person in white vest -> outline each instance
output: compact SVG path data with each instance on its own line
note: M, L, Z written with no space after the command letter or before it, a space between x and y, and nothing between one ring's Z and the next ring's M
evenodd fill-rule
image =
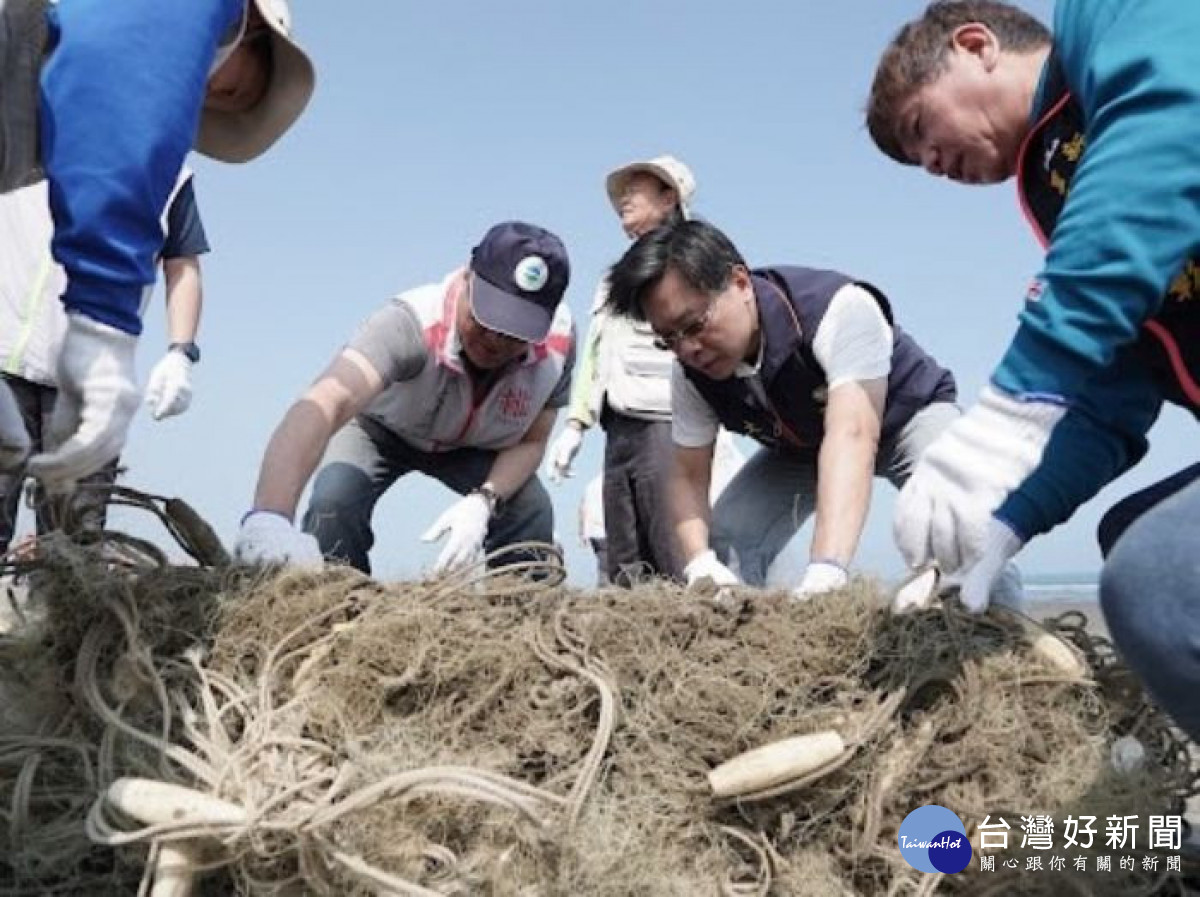
M607 571L610 582L628 586L646 574L682 579L683 563L674 531L665 511L665 487L672 459L670 378L673 361L671 352L654 347L654 334L647 323L612 314L607 307L608 281L606 277L597 289L567 422L550 450L548 475L553 483L569 476L586 430L598 422L606 432L603 497L607 534ZM625 165L607 175L606 192L628 238L635 239L666 222L687 219L696 183L690 168L676 158L666 155Z
M105 4L94 0L0 0L0 194L46 179L54 230L51 252L67 274L61 299L69 318L55 374L60 392L54 413L52 449L31 458L27 469L52 491L61 492L119 455L139 400L134 364L143 295L156 281L155 262L165 236L158 220L191 148L222 161L245 162L266 151L301 116L316 81L312 63L291 38L291 18L286 0L129 0ZM0 470L24 465L31 446L12 393L0 384Z
M567 405L574 354L574 333L569 308L561 301L570 281L567 249L554 234L531 224L507 221L491 228L472 252L469 264L436 283L406 291L368 318L303 397L291 407L270 440L261 468L252 510L243 519L234 554L243 561L318 566L324 556L370 572L369 552L374 542L371 520L376 500L402 476L417 472L433 477L461 496L424 534L428 542L447 537L434 572L477 561L483 553L526 541L553 542L553 512L549 496L536 475L559 408ZM301 531L292 524L300 495L324 453ZM524 559L510 551L500 563Z
M0 196L0 376L16 401L34 450L41 451L50 441L50 423L58 393L56 371L68 317L58 299L65 282L65 271L52 260L49 247L53 226L48 206L45 180ZM192 172L186 169L180 174L163 220L166 237L160 256L164 278L167 313L167 349L150 374L146 400L156 421L180 414L188 408L192 397L191 366L200 359L195 341L202 308L202 278L199 257L210 250L195 198ZM106 502L103 489L89 488L80 490L67 504L49 503L39 494L36 504L38 534L57 529L97 529L103 526ZM0 552L8 548L15 529L25 471L11 473L0 473ZM118 458L83 480L90 487L112 484L117 474Z

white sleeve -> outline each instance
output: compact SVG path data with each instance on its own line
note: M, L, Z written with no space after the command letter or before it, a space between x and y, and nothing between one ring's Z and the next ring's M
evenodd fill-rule
M893 332L876 299L865 288L848 283L835 293L813 339L813 354L826 374L827 388L831 390L842 383L886 378L890 373L893 344Z
M693 448L709 446L715 443L719 427L719 419L711 407L687 378L680 363L676 361L672 364L671 383L672 435L674 443L683 447Z
M600 280L594 293L591 309L591 313L595 314L602 311L606 306L610 290L610 284L607 275Z

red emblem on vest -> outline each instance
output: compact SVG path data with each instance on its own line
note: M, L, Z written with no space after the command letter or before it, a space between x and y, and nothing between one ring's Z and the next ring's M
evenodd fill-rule
M529 416L530 408L532 399L529 390L509 385L501 394L498 399L498 405L502 415L510 419L521 419Z

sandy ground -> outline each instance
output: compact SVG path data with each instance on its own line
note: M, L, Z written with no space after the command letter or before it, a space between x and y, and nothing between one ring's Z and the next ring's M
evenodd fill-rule
M1070 611L1076 611L1085 615L1088 620L1088 630L1107 637L1109 633L1103 619L1098 601L1052 601L1043 601L1029 602L1025 610L1027 615L1039 621L1048 617L1055 617Z

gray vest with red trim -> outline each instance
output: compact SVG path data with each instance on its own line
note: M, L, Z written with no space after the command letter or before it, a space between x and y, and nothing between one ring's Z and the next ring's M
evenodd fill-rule
M550 330L543 342L531 345L523 357L507 365L484 391L467 372L461 360L455 322L456 283L462 270L454 272L441 282L403 292L394 300L410 306L421 325L427 353L425 365L412 378L388 384L363 412L422 452L444 452L466 447L500 450L519 443L555 392L573 355L574 331L569 308L565 302L558 304Z
M746 378L712 379L684 365L684 372L727 429L752 437L764 445L798 452L815 451L823 438L827 390L825 374L812 352L812 341L835 293L847 284L856 284L874 295L893 330L893 349L881 435L885 439L896 435L918 411L935 402L953 402L957 396L953 375L942 367L893 322L890 303L874 286L832 271L786 266L753 270L752 281L758 311L763 353L759 376L763 388L760 396Z
M1039 241L1048 248L1057 221L1064 206L1072 179L1087 147L1083 111L1070 93L1056 59L1052 55L1047 65L1043 107L1035 111L1036 125L1027 139L1018 163L1018 186L1023 207ZM1172 282L1159 312L1143 325L1138 347L1165 399L1200 414L1200 305L1200 297L1200 260L1190 259Z

